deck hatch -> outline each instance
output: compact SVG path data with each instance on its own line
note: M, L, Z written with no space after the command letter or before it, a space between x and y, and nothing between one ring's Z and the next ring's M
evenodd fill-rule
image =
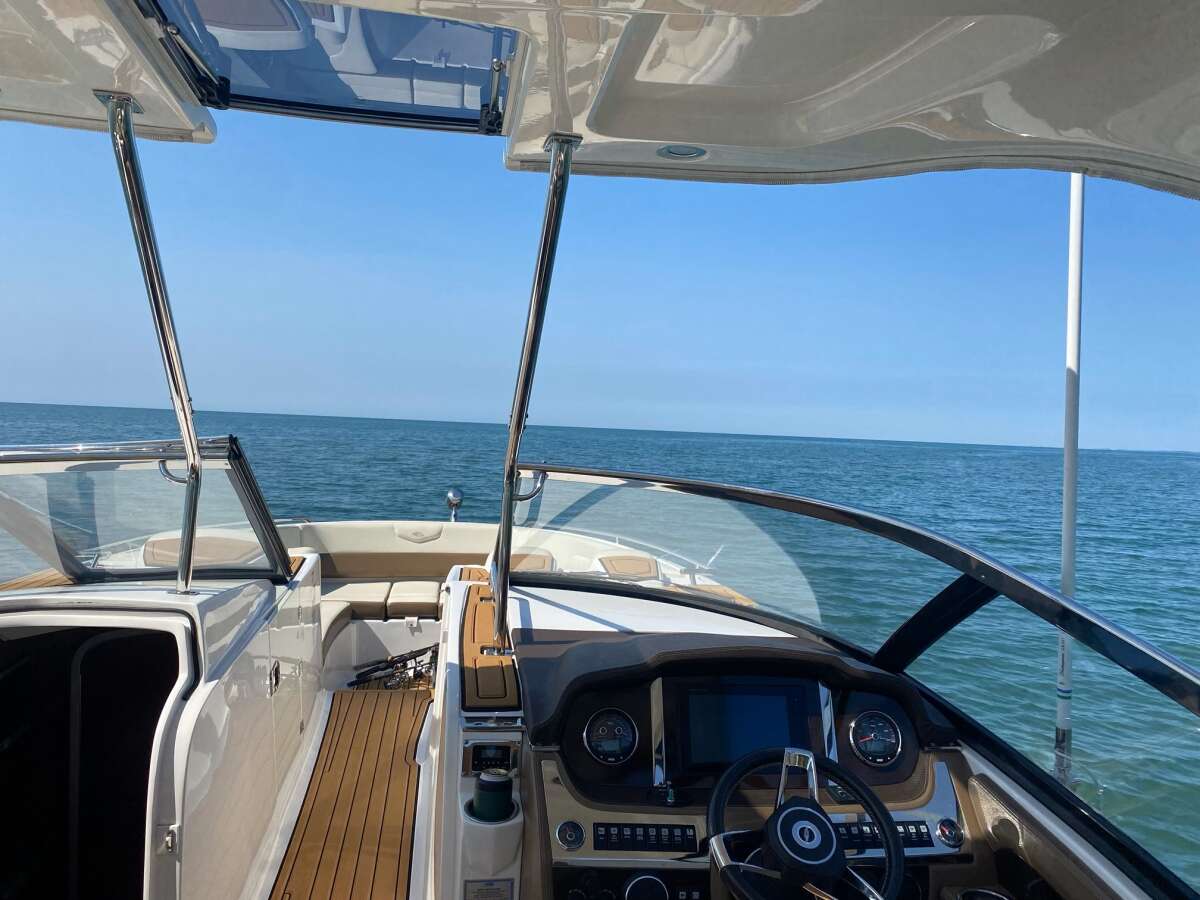
M260 109L312 117L494 134L501 131L509 81L508 64L517 50L517 33L511 29L337 4L297 2L290 0L158 0L170 34L183 41L211 79L228 87L228 106L247 109ZM211 105L226 105L207 97Z

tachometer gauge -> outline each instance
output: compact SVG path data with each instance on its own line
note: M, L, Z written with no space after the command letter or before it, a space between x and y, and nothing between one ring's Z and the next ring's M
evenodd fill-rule
M611 708L598 711L589 720L584 730L584 744L590 755L598 761L607 765L618 765L628 761L636 750L638 739L637 729L630 717L620 709Z
M879 711L872 710L859 715L850 723L849 734L850 744L855 754L864 762L870 765L880 767L890 765L899 757L901 749L901 732L896 722L889 716Z

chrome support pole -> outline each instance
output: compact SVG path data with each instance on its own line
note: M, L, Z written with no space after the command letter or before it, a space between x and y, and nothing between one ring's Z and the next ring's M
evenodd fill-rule
M1066 328L1066 351L1061 546L1061 593L1069 597L1075 594L1076 531L1077 515L1078 459L1081 339L1084 175L1073 172L1070 177L1070 202ZM1059 632L1056 695L1056 714L1054 750L1056 779L1065 786L1070 786L1072 759L1072 643L1068 635Z
M574 149L581 139L578 135L553 133L547 138L546 147L550 154L549 181L542 230L539 244L523 345L510 417L504 471L500 520L490 575L496 603L494 636L497 647L507 647L507 611L512 533L520 445L527 420L529 401L549 293Z
M141 266L172 403L179 426L187 465L186 486L179 550L176 593L189 593L191 588L198 501L201 477L201 461L191 402L161 263L136 149L132 117L135 110L134 100L128 95L106 93L97 95L107 107L109 131Z

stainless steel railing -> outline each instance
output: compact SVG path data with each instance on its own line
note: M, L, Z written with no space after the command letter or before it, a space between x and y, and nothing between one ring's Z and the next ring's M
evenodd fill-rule
M190 593L193 570L193 557L202 466L191 401L144 185L135 143L133 116L138 109L132 96L98 91L97 98L107 106L110 136L141 266L172 403L179 425L187 466L186 487L178 562L176 590L180 593Z
M503 480L501 512L496 544L489 573L496 602L494 638L498 647L504 647L507 641L507 608L513 521L520 445L527 419L529 403L561 225L574 147L581 141L578 135L554 133L547 138L546 147L550 154L550 175L542 229L539 244L523 345L510 417Z

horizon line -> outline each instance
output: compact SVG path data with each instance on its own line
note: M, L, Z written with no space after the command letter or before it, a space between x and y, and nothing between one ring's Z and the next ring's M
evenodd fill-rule
M910 444L986 447L1011 449L1062 450L1063 446L1054 444L989 443L964 441L922 440L880 437L872 438L771 433L708 431L664 428L648 428L614 425L567 425L548 423L527 424L527 430L531 428L553 428L642 432L729 437ZM245 410L194 409L193 414L281 416L303 418L322 418L373 421L492 426L507 428L506 422L451 419L429 419L394 416L375 416L320 413L305 413ZM0 405L103 409L174 413L171 407L149 407L78 403L48 403L0 400ZM1112 452L1200 454L1200 450L1164 448L1146 449L1082 446L1080 450Z

